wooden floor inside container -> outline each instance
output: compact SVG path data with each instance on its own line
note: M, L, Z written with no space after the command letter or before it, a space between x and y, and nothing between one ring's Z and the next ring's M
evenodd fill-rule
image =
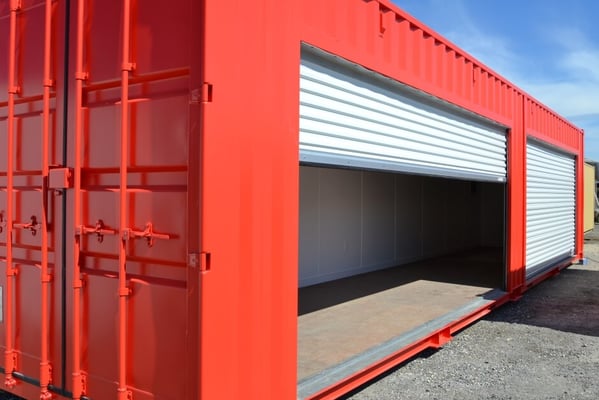
M461 254L446 256L315 285L299 289L298 346L298 380L300 381L343 362L380 344L397 337L426 323L449 313L483 296L493 289L503 287L503 257L500 249L485 248Z

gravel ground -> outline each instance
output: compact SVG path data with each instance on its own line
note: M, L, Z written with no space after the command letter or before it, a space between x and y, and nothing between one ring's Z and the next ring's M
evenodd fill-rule
M589 260L587 265L574 265L530 290L518 301L504 305L483 319L463 330L441 349L427 351L346 397L353 400L418 399L460 399L599 399L599 225L595 230L585 236L585 256Z

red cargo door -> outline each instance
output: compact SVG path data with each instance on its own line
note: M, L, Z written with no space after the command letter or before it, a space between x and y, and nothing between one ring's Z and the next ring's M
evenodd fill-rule
M190 65L189 39L192 1L176 0L166 6L163 1L14 0L0 2L0 216L0 312L0 341L4 356L0 361L7 390L27 398L56 396L67 398L193 399L197 358L197 269L190 254L197 254L197 221L190 223L188 208L197 209L197 202L189 201L189 184L198 174L189 167L190 142L198 142L190 127Z
M72 1L70 38L71 48L70 71L75 80L69 95L72 100L68 121L69 166L73 171L73 187L68 194L67 235L70 253L67 263L67 348L70 352L67 365L68 387L75 399L84 396L97 399L175 399L192 398L187 371L193 370L195 338L187 316L190 302L188 278L188 218L189 142L190 52L190 1L178 0L167 3L157 0L139 2L124 0L118 2Z

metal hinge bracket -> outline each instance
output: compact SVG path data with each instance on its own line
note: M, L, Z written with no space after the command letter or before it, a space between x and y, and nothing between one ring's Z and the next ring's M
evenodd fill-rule
M200 271L204 272L209 271L211 267L210 263L211 259L211 254L207 252L201 252L199 255L199 267Z
M199 268L200 271L205 272L209 271L211 267L210 263L211 259L211 254L207 252L202 252L198 253L192 253L188 254L188 266L192 268Z
M213 85L205 81L200 88L193 89L190 94L190 104L208 103L212 102L213 96Z

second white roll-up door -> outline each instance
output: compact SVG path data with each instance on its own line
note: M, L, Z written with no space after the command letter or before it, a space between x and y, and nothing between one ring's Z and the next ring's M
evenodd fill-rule
M370 169L387 170L487 181L501 182L506 180L506 136L504 128L450 106L431 96L414 93L398 83L379 74L340 60L305 51L302 55L300 77L300 161L308 163Z
M527 144L527 167L526 244L526 271L529 276L539 270L574 254L575 242L575 161L574 157L555 151L536 142L529 140Z

